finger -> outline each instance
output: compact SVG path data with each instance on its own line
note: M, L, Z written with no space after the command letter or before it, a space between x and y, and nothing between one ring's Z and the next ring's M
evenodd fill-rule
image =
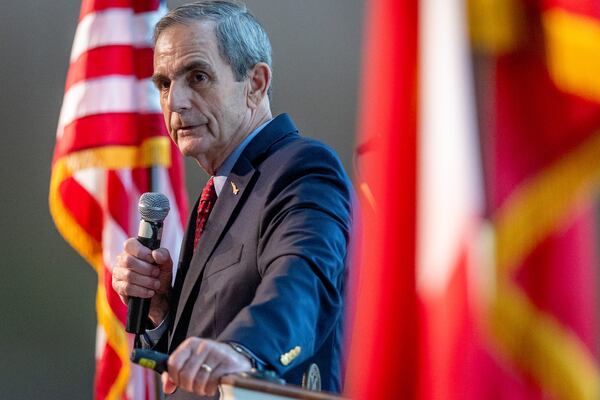
M166 394L170 394L174 393L177 387L175 383L171 380L168 374L168 372L163 372L161 376L163 391Z
M117 294L118 294L122 297L130 297L149 298L153 297L156 292L153 290L130 283L126 281L120 280L114 280L113 283L113 288Z
M169 373L172 379L178 386L187 391L202 394L205 383L208 378L206 371L201 368L208 352L207 347L207 341L199 338L188 338L175 350L169 358L168 363Z
M200 355L193 354L188 360L179 374L180 383L180 387L187 391L202 395L204 394L204 387L209 377L210 373L203 368L204 362L204 354L198 354Z
M160 269L157 265L148 262L133 255L126 252L124 252L118 255L117 260L116 267L123 268L129 270L131 270L143 275L156 277L160 274Z
M179 373L182 371L185 364L192 355L193 351L193 347L198 339L196 338L188 338L178 346L176 350L172 353L167 361L169 375L175 384L180 385Z
M229 345L217 342L212 342L212 351L210 352L205 363L213 367L213 370L204 388L205 395L213 395L217 392L220 378L227 374L250 370L251 368L251 363L247 358L234 351Z
M193 386L193 393L201 395L211 395L215 394L218 387L218 380L222 375L219 371L220 364L221 366L223 354L220 352L216 342L210 341L204 341L203 356L197 356L198 371Z
M133 285L151 290L156 290L160 288L160 280L154 277L148 276L126 268L113 268L113 281L122 281L127 283Z
M220 378L228 372L223 369L221 360L207 359L204 363L212 368L212 372L207 372L204 374L207 378L203 386L201 395L212 396L217 392ZM197 394L199 392L193 391Z
M152 256L152 251L148 248L143 245L135 238L130 238L125 241L124 248L125 251L130 254L149 263L154 263L155 261Z

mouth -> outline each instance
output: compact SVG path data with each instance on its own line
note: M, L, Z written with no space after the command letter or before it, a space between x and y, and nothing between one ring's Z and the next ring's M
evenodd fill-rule
M180 136L187 136L192 135L193 131L202 126L206 124L199 124L197 125L187 125L176 128L177 135Z

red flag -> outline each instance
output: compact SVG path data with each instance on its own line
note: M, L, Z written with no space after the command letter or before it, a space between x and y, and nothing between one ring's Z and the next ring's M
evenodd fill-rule
M600 397L600 367L598 360L597 261L593 193L600 170L600 80L596 72L600 55L600 15L597 1L552 0L535 2L521 1L503 2L501 11L484 11L489 3L473 10L476 44L488 53L489 74L485 75L487 91L484 102L488 106L482 119L487 135L487 176L490 211L496 237L495 284L492 289L486 324L487 367L480 369L481 397L543 399L591 399ZM496 19L500 16L511 22L502 24ZM503 31L489 27L510 27Z
M357 398L470 398L529 399L533 398L598 399L600 388L597 305L595 293L597 267L595 221L592 205L600 171L600 44L600 15L597 2L564 0L491 2L472 0L472 33L479 47L485 41L494 56L478 66L481 120L484 129L488 217L492 225L495 256L490 269L472 256L480 237L482 201L472 100L459 93L469 93L469 51L464 42L465 20L459 1L438 3L419 1L419 65L414 62L417 53L407 51L406 41L416 43L416 9L401 2L370 2L360 144L359 184L364 229L352 293L355 304L349 329L351 350L347 381L348 394ZM413 103L417 78L420 86L418 108ZM418 129L406 121L419 114ZM418 358L406 346L419 348ZM458 47L457 31L463 36Z
M95 399L151 399L156 397L153 373L129 362L132 337L124 332L124 324L127 310L111 287L111 271L115 256L121 251L125 239L136 235L139 219L137 204L140 194L150 189L149 167L153 170L152 190L162 192L170 199L171 209L165 221L162 245L169 249L173 258L177 259L187 208L181 156L167 134L162 117L157 93L152 84L152 34L154 25L167 9L157 0L84 0L73 45L53 157L49 199L51 214L60 233L92 266L98 274L96 305L98 320L96 355Z
M350 351L346 383L347 394L354 399L376 399L393 398L400 392L404 398L411 398L416 389L417 322L415 280L416 170L417 38L417 3L412 1L375 0L368 3L366 42L363 77L359 148L360 158L358 180L362 225L363 229L358 251L359 255L351 293L354 308L348 328Z

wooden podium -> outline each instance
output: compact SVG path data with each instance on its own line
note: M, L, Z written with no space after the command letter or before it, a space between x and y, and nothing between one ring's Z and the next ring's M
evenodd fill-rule
M228 375L220 379L221 400L287 400L291 399L312 400L344 400L342 397L327 393L307 390L298 386L275 383L269 381L236 375Z

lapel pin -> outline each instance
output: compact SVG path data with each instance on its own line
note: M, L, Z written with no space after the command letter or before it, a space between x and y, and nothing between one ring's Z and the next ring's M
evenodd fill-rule
M230 182L232 189L233 194L236 195L238 194L239 190L235 183L234 182Z

